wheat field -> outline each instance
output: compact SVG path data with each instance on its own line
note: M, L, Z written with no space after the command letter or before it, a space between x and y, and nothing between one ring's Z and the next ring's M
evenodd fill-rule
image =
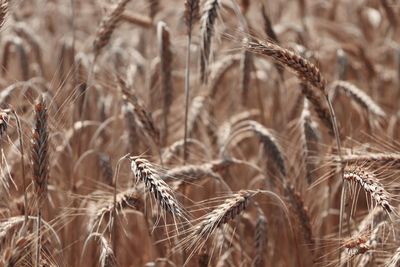
M396 0L125 0L0 0L0 267L23 266L100 266L104 267L125 266L167 267L192 266L242 267L377 266L400 267L400 88L400 3Z

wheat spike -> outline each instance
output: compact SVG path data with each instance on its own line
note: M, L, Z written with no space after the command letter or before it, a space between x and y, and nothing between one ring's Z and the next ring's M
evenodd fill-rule
M375 101L363 91L354 85L349 82L343 81L335 81L330 85L333 90L338 90L339 92L343 92L350 97L359 105L366 110L375 116L384 117L387 115L385 113L379 105L375 103Z
M207 0L204 4L202 17L201 18L201 39L200 62L201 82L206 83L208 79L207 71L207 67L210 56L211 50L211 42L214 31L214 25L219 13L220 5L220 0Z
M160 60L161 86L161 93L163 97L163 102L162 106L163 112L162 134L161 141L164 146L167 143L168 133L168 119L173 98L172 77L172 66L171 62L172 60L172 56L170 40L170 34L168 28L164 22L159 22L157 28L157 37L159 45Z
M348 167L345 171L344 175L344 179L347 181L356 183L363 189L370 194L377 204L383 208L387 213L391 213L394 211L394 207L390 203L391 198L389 193L385 189L382 184L378 181L375 175L371 172L363 168L359 167Z
M121 18L121 16L124 11L126 6L130 0L120 0L115 7L108 15L104 17L100 24L96 34L96 36L93 42L93 46L95 55L98 55L102 49L103 48L108 44L111 38L111 36L115 29L117 25L117 24Z
M158 171L154 169L150 162L145 159L140 158L136 157L130 157L131 165L131 169L137 179L144 183L146 187L158 202L162 209L168 212L174 216L177 216L183 219L187 218L185 212L176 198L173 191L161 178Z

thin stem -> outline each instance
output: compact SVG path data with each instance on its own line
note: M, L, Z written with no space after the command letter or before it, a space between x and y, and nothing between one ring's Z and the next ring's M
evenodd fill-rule
M116 208L117 198L116 200L117 195L117 191L118 177L122 160L127 159L127 158L129 154L126 154L118 160L116 167L116 168L113 179L114 190L113 203L113 214L112 233L112 248L115 256L116 254L116 233L117 231L116 226L116 222L115 224L117 212Z
M191 53L190 49L191 45L191 37L192 33L191 29L189 29L187 41L187 50L186 59L185 80L185 112L184 133L184 138L183 157L184 163L185 165L188 156L187 153L187 141L188 135L187 137L188 123L189 102L190 92L190 59Z
M41 244L41 212L40 208L38 208L37 215L37 235L36 252L36 262L35 266L38 267L40 267L40 262Z
M341 145L338 127L335 113L327 92L325 92L325 97L328 104L329 110L331 116L331 120L337 147L339 157L340 161L340 174L343 181L344 173L343 159L341 151ZM342 194L340 206L339 229L339 243L341 243L342 230L342 221L344 213L344 203L343 203L345 198L344 193L345 195L345 189L343 184L342 189ZM339 252L339 264L340 266L341 258L341 246L338 247L340 247Z

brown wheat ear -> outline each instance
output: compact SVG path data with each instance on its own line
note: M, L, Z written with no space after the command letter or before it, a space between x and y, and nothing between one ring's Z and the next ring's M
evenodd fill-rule
M354 183L360 186L365 191L370 194L374 201L380 206L388 213L393 213L394 209L390 202L391 198L390 194L386 191L382 184L381 184L373 173L361 167L349 167L345 169L344 176L344 180Z
M208 0L204 3L203 14L201 20L201 40L200 61L201 81L206 84L207 80L207 67L211 51L211 41L214 31L214 25L216 20L218 16L220 5L219 0Z
M43 96L35 106L35 125L32 138L32 152L33 178L35 195L37 200L37 233L36 256L36 266L39 266L41 254L41 228L42 210L47 199L47 187L49 175L49 164L48 143L47 116L47 110Z
M100 265L102 267L116 267L117 263L116 258L112 249L107 239L100 233L93 233L89 235L89 236L86 240L84 246L84 251L88 241L93 237L95 237L98 239L100 247L100 255L99 259Z
M94 52L96 56L100 53L101 49L105 47L109 42L111 38L111 36L115 29L120 19L122 14L124 11L126 6L130 0L120 0L116 6L110 14L103 18L97 31L95 39L93 42Z
M199 20L200 14L199 16L200 9L199 0L185 0L185 11L184 16L185 22L187 29L188 34L191 34L193 25Z
M254 260L254 266L256 267L260 267L264 266L264 259L265 249L267 245L268 241L268 225L267 220L264 214L264 213L260 207L258 207L257 210L257 214L255 230L254 237L256 254Z
M154 197L158 202L162 209L170 213L171 215L179 217L187 221L187 215L183 208L176 198L173 191L161 178L158 171L154 169L150 162L145 159L140 158L136 157L130 157L131 165L131 169L137 179L144 183L149 192L153 194Z
M299 55L291 51L271 42L263 42L256 40L252 40L244 43L245 48L252 52L257 53L268 56L272 58L276 61L285 66L297 74L300 79L311 84L316 88L320 90L325 94L325 89L326 83L319 69L313 64Z
M188 250L192 250L192 254L196 252L203 247L208 238L215 232L217 228L231 221L241 214L247 207L251 198L257 193L252 191L246 190L242 190L237 193L233 194L222 203L200 219L199 223L188 230L188 235L182 241L179 245L179 247L184 248Z
M162 136L161 141L163 146L167 143L168 133L168 119L173 98L172 75L172 66L171 62L172 60L172 56L170 40L170 34L166 24L163 22L159 22L157 29L157 37L159 45L160 61L161 86L161 93L163 97L163 105L162 107L163 111L162 115L163 119L162 122Z

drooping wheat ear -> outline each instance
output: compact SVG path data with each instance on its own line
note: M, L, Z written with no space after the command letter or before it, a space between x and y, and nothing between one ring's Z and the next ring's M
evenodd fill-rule
M49 134L47 128L47 109L44 101L44 97L41 97L40 101L35 106L35 125L32 137L32 162L34 189L37 202L37 232L36 255L36 266L39 266L41 254L41 224L42 210L47 199L47 187L49 175L49 164L48 141Z
M268 241L268 227L267 220L264 214L264 213L260 207L258 207L257 212L256 224L255 229L254 237L255 243L255 248L256 252L254 260L254 266L256 267L260 267L264 266L264 257L265 251Z
M288 184L285 188L285 192L287 197L288 197L289 202L293 209L293 211L297 217L300 223L303 234L304 239L307 244L310 248L311 252L313 252L313 250L315 243L313 236L312 227L308 210L304 203L303 199L300 194L296 191L293 185Z
M321 138L321 137L316 124L312 119L308 102L305 98L304 100L303 110L300 119L301 134L302 150L303 153L302 158L304 165L306 173L306 179L309 185L313 182L312 171L316 168L310 158L318 153L318 144Z
M241 55L237 54L239 55L231 55L227 56L213 64L212 68L211 69L210 80L208 86L208 91L207 95L210 99L214 99L217 93L217 90L225 73L226 73L240 62L241 56Z
M283 48L276 44L269 42L264 43L260 41L256 40L250 40L244 43L245 48L252 52L257 53L268 56L272 58L279 63L287 67L296 74L302 80L309 83L316 88L320 90L325 94L325 89L326 83L319 69L313 64L304 58L294 52L287 49Z
M187 135L188 137L192 137L193 133L197 130L202 119L202 116L209 105L209 99L204 96L196 96L192 101L190 111L189 109L188 122Z
M98 156L98 163L100 167L102 178L103 182L108 185L111 186L112 186L113 182L113 171L110 158L107 154L103 153L99 153Z
M245 50L243 50L240 62L240 82L241 100L243 105L246 105L247 103L249 89L251 78L251 73L253 66L253 62L252 55L249 51Z
M144 107L142 103L135 94L129 91L124 80L117 76L117 82L119 87L123 94L123 100L129 101L133 106L135 117L140 125L143 129L145 134L159 147L160 143L160 135L159 131L156 127L151 116Z
M160 0L148 0L149 8L149 15L152 20L154 20L155 15L157 14L160 8Z
M391 198L390 194L386 191L383 185L381 184L373 173L361 167L355 166L350 166L345 169L344 176L344 180L357 185L361 187L365 192L369 193L377 205L381 206L387 213L391 213L394 211L394 207L390 204Z
M8 14L8 10L9 0L1 0L0 5L0 29L2 28L5 22L7 14Z
M178 180L188 181L192 181L200 179L207 177L220 178L220 176L212 170L212 166L209 162L204 164L196 165L189 165L181 166L168 170L165 175L164 174L165 179Z
M134 106L129 102L124 100L122 108L125 120L126 128L127 128L128 136L129 151L130 153L134 153L138 151L138 147L140 144L140 139L138 136L138 126L135 120Z
M9 116L8 113L10 113L6 110L4 110L0 109L0 137L1 139L3 135L7 133L6 132L8 127L9 120Z
M192 29L194 24L198 21L199 17L199 0L185 0L185 12L184 16L187 29L187 36L188 34L187 43L186 65L185 70L185 111L184 134L184 142L183 155L184 163L187 159L188 155L187 147L188 131L188 120L190 92L190 67L191 49Z
M150 162L145 159L140 158L136 157L130 157L131 163L131 169L137 179L144 183L149 192L153 194L154 197L158 202L162 209L168 212L173 216L177 216L187 221L187 215L183 208L176 198L173 191L161 178L158 171L154 169Z
M88 226L89 226L88 230L89 232L101 230L99 228L105 219L107 223L107 227L109 227L114 223L110 220L116 220L117 218L112 217L122 212L126 209L132 209L140 211L143 211L143 204L139 194L136 189L131 189L121 192L116 195L116 202L114 205L114 197L112 196L108 197L104 200L104 196L101 196L99 202L95 203L94 204L90 211L89 221ZM113 215L113 211L115 206L115 215Z
M386 115L385 113L379 105L368 95L363 91L354 85L349 82L343 81L335 81L330 85L333 90L337 90L346 94L347 95L368 112L374 115L381 117L385 117Z
M227 142L234 129L235 125L243 121L245 121L260 116L260 111L256 109L253 109L245 111L239 113L232 116L226 121L219 126L218 133L217 132L218 140L218 147L220 148L224 147L224 146Z
M167 142L168 134L168 119L173 98L172 77L171 72L172 74L172 54L170 46L170 34L168 29L165 23L161 21L158 23L157 30L157 36L159 47L159 51L161 62L160 61L161 85L161 93L163 97L163 102L162 107L163 111L162 116L163 117L162 136L161 141L164 146Z
M175 142L165 149L162 156L163 158L163 162L167 164L171 162L173 159L178 158L178 155L182 152L184 144L184 139L180 139ZM209 152L209 149L203 143L196 139L188 138L186 141L187 146L194 146L196 147L206 155L207 155L207 158L211 158L211 156Z
M100 246L100 255L99 259L100 265L102 267L115 267L117 266L117 262L113 251L107 239L100 233L91 233L87 239L86 239L84 247L86 247L87 243L92 237L96 237L98 239Z
M273 160L277 167L283 179L287 176L287 170L285 162L285 157L282 149L278 141L272 131L261 124L252 120L242 121L241 125L237 124L237 130L233 132L222 150L222 154L224 154L226 149L229 144L230 140L242 133L247 131L251 131L258 137L260 141L263 145L264 150L264 154Z
M189 231L188 235L184 238L179 246L188 250L192 250L192 254L198 251L197 250L202 248L209 237L215 232L217 228L231 221L241 214L247 207L251 198L255 195L255 192L247 190L242 190L237 193L230 195L223 203L219 205L210 212L204 216L200 218L199 223L195 225L188 230Z
M200 56L200 60L201 82L206 83L208 79L207 69L208 63L210 57L211 49L211 42L214 31L214 25L219 13L220 5L220 0L207 0L204 4L202 17L201 18L201 39Z
M14 25L14 30L17 34L19 36L23 39L28 43L32 50L39 67L42 74L43 75L45 70L43 60L43 56L42 49L40 45L40 39L37 38L37 36L26 24L22 23L17 23L19 24Z
M226 183L223 179L217 172L213 170L213 163L206 163L199 165L187 165L181 166L168 170L164 176L163 174L164 179L173 181L174 189L178 189L186 184L193 184L201 180L208 178L212 178L217 180L224 188L224 190L231 191L230 187Z
M120 19L122 14L124 11L126 6L130 0L120 0L117 4L115 8L106 16L103 19L100 24L93 42L94 54L98 55L102 49L103 48L108 44L111 38L111 36L115 29Z
M4 38L3 54L2 65L2 74L4 75L7 73L9 64L10 55L12 55L12 54L11 50L14 45L18 58L20 67L21 75L21 79L25 81L29 79L29 66L30 66L27 53L22 39L16 36L8 38Z

